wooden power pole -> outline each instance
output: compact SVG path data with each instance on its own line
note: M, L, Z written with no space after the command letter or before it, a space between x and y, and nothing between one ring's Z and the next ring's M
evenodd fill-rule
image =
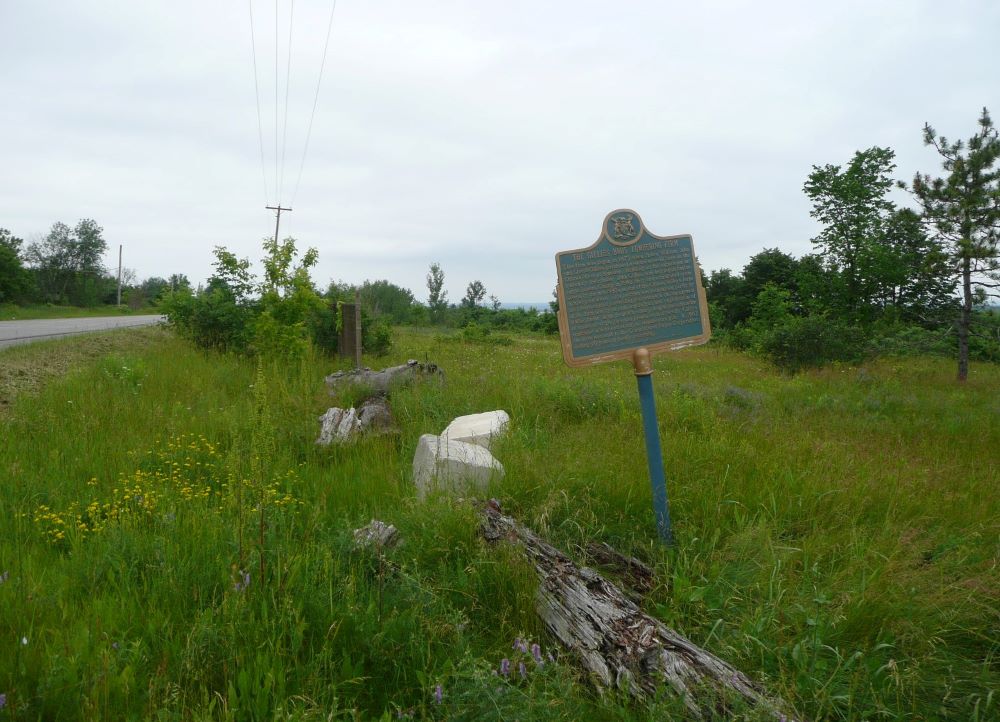
M122 246L120 243L119 250L118 277L117 282L117 306L121 306L121 292L122 270Z
M283 207L279 205L275 207L270 206L266 206L266 209L276 210L276 228L274 237L276 245L278 242L278 237L280 222L281 211L290 211L291 213L292 209Z

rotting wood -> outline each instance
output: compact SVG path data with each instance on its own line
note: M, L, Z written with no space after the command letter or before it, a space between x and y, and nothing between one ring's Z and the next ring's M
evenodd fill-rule
M590 542L585 548L585 553L595 564L613 569L615 573L619 575L623 584L638 595L643 596L653 589L655 583L653 570L647 565L635 557L623 555L608 544L601 542Z
M351 371L339 371L324 378L332 395L341 384L354 384L371 388L374 394L388 394L392 388L410 383L415 379L421 376L430 376L443 377L443 373L437 365L432 363L421 363L415 360L410 360L405 364L386 368L380 371L374 371L368 367Z
M483 510L482 534L490 542L506 541L520 545L534 565L540 578L536 607L547 628L580 662L593 676L600 687L621 689L638 698L645 698L666 686L679 695L688 711L696 718L712 717L725 710L727 698L736 697L756 708L761 708L778 720L792 722L793 718L782 711L785 703L767 697L761 687L731 665L708 652L644 612L614 585L593 570L578 566L564 554L511 517L503 514L496 500L491 500Z

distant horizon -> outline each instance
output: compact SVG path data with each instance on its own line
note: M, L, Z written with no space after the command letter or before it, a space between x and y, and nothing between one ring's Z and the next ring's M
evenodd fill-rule
M501 302L500 308L506 310L512 310L518 308L524 308L525 310L529 310L533 308L541 311L549 309L549 302Z

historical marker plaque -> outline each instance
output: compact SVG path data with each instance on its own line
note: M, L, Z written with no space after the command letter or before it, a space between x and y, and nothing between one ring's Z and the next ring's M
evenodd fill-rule
M599 239L591 247L557 253L559 325L565 362L572 366L584 366L611 360L631 358L634 350L644 347L651 352L675 349L708 342L710 334L707 304L690 235L656 236L646 229L637 213L623 208L607 215Z

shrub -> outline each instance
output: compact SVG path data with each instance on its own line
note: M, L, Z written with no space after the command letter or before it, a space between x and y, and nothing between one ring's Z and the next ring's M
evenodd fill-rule
M777 366L785 371L794 372L810 367L817 367L833 361L857 362L863 357L864 339L861 329L821 316L788 317L782 324L762 334L759 343L760 352Z
M174 327L201 347L271 356L300 357L313 345L328 351L336 347L335 315L333 311L316 291L309 276L309 270L318 260L316 251L310 248L296 265L297 254L293 239L289 238L280 244L273 239L265 239L263 264L266 276L260 282L251 274L249 260L238 258L222 247L215 248L215 271L205 292L195 295L187 288L168 294L162 308ZM384 334L379 337L380 348L387 350Z
M364 351L372 355L381 357L388 353L392 345L392 332L389 323L384 319L372 319L366 323L366 319L362 318L362 346Z

